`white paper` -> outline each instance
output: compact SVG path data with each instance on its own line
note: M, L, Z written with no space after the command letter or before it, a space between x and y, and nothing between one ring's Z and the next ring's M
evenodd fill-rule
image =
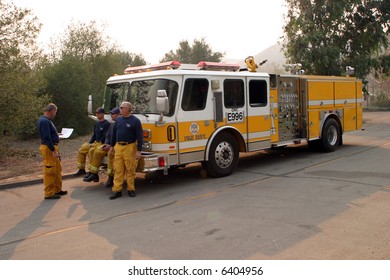
M70 137L72 133L75 130L72 128L62 128L61 134L60 132L59 134L59 138L65 139Z

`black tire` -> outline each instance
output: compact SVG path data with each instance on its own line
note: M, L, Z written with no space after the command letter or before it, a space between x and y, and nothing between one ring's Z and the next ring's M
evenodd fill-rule
M208 176L216 178L230 175L236 168L238 163L239 158L239 154L238 145L235 139L231 134L222 132L216 136L212 143L210 147L209 154L209 160L202 163L205 168L207 172Z
M341 136L340 129L340 128L336 120L335 120L331 118L326 121L322 131L322 136L320 142L320 146L322 151L325 152L332 152L336 150L340 143Z

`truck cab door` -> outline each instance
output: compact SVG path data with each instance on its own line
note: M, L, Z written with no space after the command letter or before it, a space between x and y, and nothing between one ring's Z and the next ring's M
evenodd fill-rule
M247 102L247 147L248 151L253 151L271 147L271 128L275 126L275 121L272 117L270 111L269 84L269 77L248 77L246 82Z
M204 161L205 148L209 137L213 131L213 120L214 116L213 111L213 96L210 87L210 82L207 77L191 76L184 76L181 98L179 106L177 118L178 122L178 145L179 163L184 164L197 161Z

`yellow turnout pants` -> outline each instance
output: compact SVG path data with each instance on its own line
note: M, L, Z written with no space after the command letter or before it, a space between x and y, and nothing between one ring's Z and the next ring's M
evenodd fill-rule
M90 161L89 167L89 171L96 174L99 173L99 168L102 163L103 158L107 155L107 151L103 150L103 145L98 145L93 153L92 157L89 157L89 163Z
M104 157L107 155L108 159L107 168L107 175L112 177L113 173L112 163L113 157L112 152L108 151L106 151L102 149L104 145L100 145L98 146L97 146L93 154L92 160L90 164L90 172L97 174L100 166Z
M43 158L43 172L44 194L45 197L50 197L54 195L62 190L62 169L60 159L53 157L52 152L46 145L40 145L40 152ZM54 146L56 151L59 152L58 145Z
M113 151L110 149L107 154L108 159L107 168L107 175L110 176L114 176L113 159L114 161Z
M137 162L136 157L136 152L137 150L136 143L126 145L122 145L116 144L114 148L115 152L114 161L114 168L115 172L114 181L114 185L111 190L114 192L121 192L123 188L123 183L125 179L127 183L127 190L135 190L135 186L134 184L136 173Z
M99 142L95 141L95 142L91 144L87 143L83 143L80 148L78 153L78 157L77 168L81 169L85 169L87 153L88 155L90 165L94 157L93 156L94 152L97 147L97 146L101 145L101 142ZM91 167L87 168L90 169L90 168Z

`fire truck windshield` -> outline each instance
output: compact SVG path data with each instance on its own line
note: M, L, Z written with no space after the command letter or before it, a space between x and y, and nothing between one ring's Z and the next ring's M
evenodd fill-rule
M150 80L141 80L133 81L125 82L110 84L106 85L105 100L105 109L110 110L115 107L119 107L122 101L128 101L132 103L133 107L133 113L138 114L160 114L157 112L156 99L158 90L165 90L169 99L169 112L166 116L172 116L174 113L176 103L178 88L177 82L166 79L152 79Z

